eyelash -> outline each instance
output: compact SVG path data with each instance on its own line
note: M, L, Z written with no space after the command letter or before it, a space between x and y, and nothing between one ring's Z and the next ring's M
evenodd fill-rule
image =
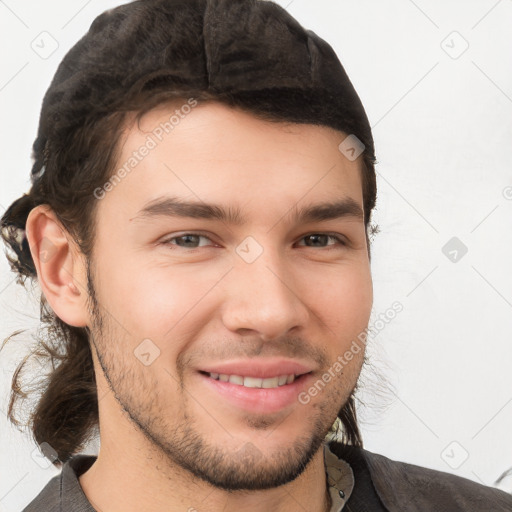
M301 237L300 240L316 235L326 236L330 239L333 239L339 242L340 246L345 247L349 244L340 236L336 234L332 233L317 232L313 232L308 234ZM183 233L183 234L166 239L160 242L165 245L169 245L182 248L183 249L188 249L185 247L181 247L176 244L172 244L171 241L188 236L192 236L205 238L212 241L207 235L200 233ZM337 248L334 246L326 246L324 247L319 247L319 249L327 250L331 250ZM198 249L206 246L198 246L200 247L187 248L191 250ZM301 247L316 248L313 246L303 246Z

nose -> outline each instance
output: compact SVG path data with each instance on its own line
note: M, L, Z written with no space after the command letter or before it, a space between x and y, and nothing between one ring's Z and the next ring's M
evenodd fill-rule
M303 300L300 283L303 283L302 289L310 279L306 276L299 280L289 268L277 252L266 249L256 261L248 263L235 255L235 267L229 274L225 283L225 292L224 301L221 309L223 322L226 328L240 335L257 335L262 339L266 341L285 335L293 329L304 327L307 323L309 316L309 311Z

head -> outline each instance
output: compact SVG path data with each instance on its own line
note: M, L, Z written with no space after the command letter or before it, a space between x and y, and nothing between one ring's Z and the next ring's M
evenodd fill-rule
M2 235L8 246L11 265L20 278L37 280L41 287L41 341L34 357L53 359L54 367L41 384L41 394L28 422L36 442L51 445L61 463L80 450L94 433L101 416L115 422L115 408L150 446L205 480L227 488L276 485L297 475L317 450L336 419L343 425L342 441L363 447L355 410L356 383L365 358L363 336L372 308L370 261L371 214L376 202L375 159L372 135L362 104L332 48L312 32L304 29L280 7L268 1L135 1L102 14L63 60L45 96L33 151L32 188L9 207L2 219ZM207 367L229 360L261 360L278 357L302 362L317 380L330 371L331 379L317 395L275 411L246 410L220 399L206 374ZM15 404L23 397L21 364L14 378L9 413L15 423ZM362 151L356 159L340 145L350 135ZM339 370L334 364L359 339L359 349ZM252 462L253 473L242 476L235 464L241 457ZM344 215L329 215L338 202ZM321 204L308 218L300 214Z

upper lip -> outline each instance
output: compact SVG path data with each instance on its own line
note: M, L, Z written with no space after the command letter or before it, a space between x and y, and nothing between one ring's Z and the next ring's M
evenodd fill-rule
M212 364L200 368L200 371L222 374L244 376L258 378L267 378L291 374L298 375L304 374L313 371L311 367L295 360L285 359L254 359L230 361Z

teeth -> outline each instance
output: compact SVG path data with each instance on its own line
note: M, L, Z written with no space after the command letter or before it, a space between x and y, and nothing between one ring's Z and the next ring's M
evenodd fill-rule
M278 377L273 377L275 378L271 378L263 379L262 382L262 388L274 388L278 387Z
M264 379L261 378L245 377L243 379L243 384L245 387L256 388L261 388Z
M209 373L209 376L214 379L239 385L251 388L276 388L293 382L296 377L294 374L278 376L264 379L251 377L245 377L237 375L233 375L213 373Z
M234 383L232 384L243 385L244 383L244 379L242 376L236 375L233 375L229 376L229 382Z

